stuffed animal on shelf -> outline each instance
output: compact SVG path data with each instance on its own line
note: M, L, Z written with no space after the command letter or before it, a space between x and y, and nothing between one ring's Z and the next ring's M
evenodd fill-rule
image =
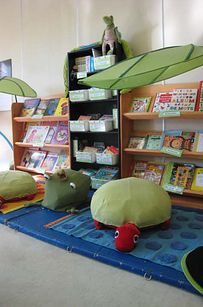
M7 171L1 171L0 174L0 206L4 203L10 201L14 201L23 200L21 199L29 200L33 199L36 193L37 193L37 189L35 181L31 175L29 173L21 171L13 170L9 170Z
M60 211L65 211L76 208L83 203L87 202L88 198L88 194L90 187L90 177L79 172L80 171L76 171L69 169L62 169L57 171L53 174L49 176L45 175L46 176L45 189L45 194L44 199L42 203L42 206L46 207L53 210Z
M106 25L106 29L104 31L102 38L102 55L111 54L115 54L115 51L118 46L118 43L121 43L121 35L117 27L115 27L114 23L113 16L104 16L103 19ZM108 52L107 50L108 48Z
M141 229L151 227L159 224L165 228L170 225L171 211L171 200L167 192L160 186L152 182L145 180L132 177L117 180L113 180L101 186L94 194L91 201L91 213L97 229L101 229L106 226L116 228L115 237L115 245L118 250L128 252L134 249L141 232Z

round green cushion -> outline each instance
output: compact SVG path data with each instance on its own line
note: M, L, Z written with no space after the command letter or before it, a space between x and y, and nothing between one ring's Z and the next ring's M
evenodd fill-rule
M11 200L17 198L23 198L30 195L38 193L37 192L37 190L35 181L31 175L29 173L21 171L10 170L8 171L4 171L0 172L0 198L4 200L4 201Z
M160 224L171 218L171 200L167 192L160 186L149 181L132 177L123 179L110 181L99 188L93 195L91 203L91 212L94 219L106 225L120 226L126 223L131 223L135 224L139 227L146 227Z

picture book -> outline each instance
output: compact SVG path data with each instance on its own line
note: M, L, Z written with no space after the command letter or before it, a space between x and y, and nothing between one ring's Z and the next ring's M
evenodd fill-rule
M54 115L57 116L67 115L68 113L69 106L68 102L68 98L60 98L60 99L56 108Z
M203 131L197 131L195 135L194 146L194 148L193 146L195 152L203 152Z
M27 130L26 134L24 138L23 143L30 143L37 146L40 144L44 144L45 139L47 135L49 128L49 126L39 126L33 125L35 126L30 125Z
M41 168L45 170L46 171L52 172L54 171L57 164L58 160L59 157L57 153L53 153L49 152L45 158L41 166Z
M64 144L62 145L68 144L68 124L59 124L57 127L56 131L52 139L51 143L54 144Z
M178 111L191 112L195 111L195 109L197 98L197 89L175 89L173 90L174 91L157 93L152 110L152 112L173 111Z
M194 110L202 112L203 110L203 81L201 80L199 84L199 87L197 97L196 109Z
M40 98L35 98L33 99L25 99L25 100L22 107L21 111L20 116L25 117L31 117L34 113L41 100Z
M59 101L60 98L51 98L53 99L49 99L48 105L45 111L44 115L47 116L53 116L58 105Z
M182 131L178 130L167 130L169 131L165 131L164 134L163 140L162 147L169 147L174 148L182 151L184 143L184 139L181 134L182 134Z
M171 161L166 164L165 170L163 176L162 182L162 186L169 183L170 184L176 186L180 186L184 184L184 188L189 190L191 187L194 175L195 167L195 165L191 163L179 163L173 162ZM185 177L187 177L187 180L185 180ZM179 170L178 168L179 166Z
M201 167L197 167L196 169L195 167L194 177L192 183L191 190L199 191L203 191L203 168Z
M97 172L95 176L96 179L106 180L110 180L115 179L118 175L119 170L116 168L112 168L108 167L110 168L100 168Z
M163 136L161 135L148 135L148 137L147 141L146 146L145 148L149 150L160 150L162 145L163 140Z
M129 176L130 176L143 179L144 177L145 171L147 167L147 163L148 163L147 161L143 161L139 160L139 161L134 160L132 164L132 165Z
M143 149L145 145L147 138L146 136L132 136L134 137L130 137L128 145L128 148L141 149Z
M46 137L44 143L46 144L50 144L52 140L54 135L56 132L58 127L56 126L58 125L54 125L50 126Z
M144 179L154 182L154 183L159 185L161 182L162 177L164 170L165 165L164 164L152 163L148 162L147 165L144 175Z
M35 153L35 150L30 148L26 149L25 148L23 155L21 159L21 161L20 165L24 167L28 167L31 157L33 153L34 151Z
M41 99L41 100L35 111L33 115L33 117L37 115L38 116L42 115L43 116L45 112L48 105L49 101L48 99Z
M183 142L183 148L184 150L193 151L194 149L195 134L197 134L193 131L182 131L181 137L182 136L184 141Z
M40 168L46 156L46 151L33 151L33 152L29 161L28 168Z
M58 158L58 160L56 165L55 170L57 169L70 168L70 160L67 154L67 151L63 150L59 153Z
M134 97L132 101L132 103L131 107L130 112L147 112L149 108L151 100L152 97Z

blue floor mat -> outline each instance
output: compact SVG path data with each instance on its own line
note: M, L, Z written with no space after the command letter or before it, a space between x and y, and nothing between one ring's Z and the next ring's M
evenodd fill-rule
M180 263L184 254L187 253L197 247L203 245L203 215L197 212L185 211L178 209L172 209L172 219L171 227L167 230L163 230L159 228L147 230L143 231L141 235L136 248L130 254L134 256L154 262L158 264L165 265L180 271L182 271ZM74 216L72 216L50 227L55 230L81 239L93 243L115 250L114 243L114 237L115 231L110 229L100 230L96 230L93 221L90 210Z
M158 280L188 291L194 293L199 294L189 283L182 272L178 269L152 262L147 259L137 257L129 253L122 253L109 246L104 246L87 241L80 237L76 237L62 232L51 229L46 229L44 225L64 216L68 213L57 212L38 206L32 206L34 207L20 209L11 213L5 214L0 214L0 222L7 225L12 228L36 238L59 247L91 258L102 262L143 276L146 278L150 278ZM199 222L202 222L203 215L197 210L190 211L193 212L199 216L198 221L193 221L197 225L194 227L199 227ZM108 234L112 240L113 231L107 230ZM81 213L81 216L87 216L88 211ZM191 210L181 210L184 213ZM91 222L88 227L91 228Z

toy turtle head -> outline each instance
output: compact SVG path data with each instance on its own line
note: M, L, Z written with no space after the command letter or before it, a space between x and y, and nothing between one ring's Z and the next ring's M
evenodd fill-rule
M43 206L53 210L64 211L73 207L76 207L82 203L87 201L87 197L90 186L90 177L79 172L80 171L76 171L69 169L62 169L57 171L52 175L48 176L45 184L45 195L44 199L42 203Z
M112 15L110 16L104 16L103 19L107 26L110 26L114 24L113 16Z
M124 224L116 229L115 236L115 245L118 250L124 252L128 252L132 251L135 247L138 239L140 235L140 231L139 230L134 224L128 223L126 224Z

